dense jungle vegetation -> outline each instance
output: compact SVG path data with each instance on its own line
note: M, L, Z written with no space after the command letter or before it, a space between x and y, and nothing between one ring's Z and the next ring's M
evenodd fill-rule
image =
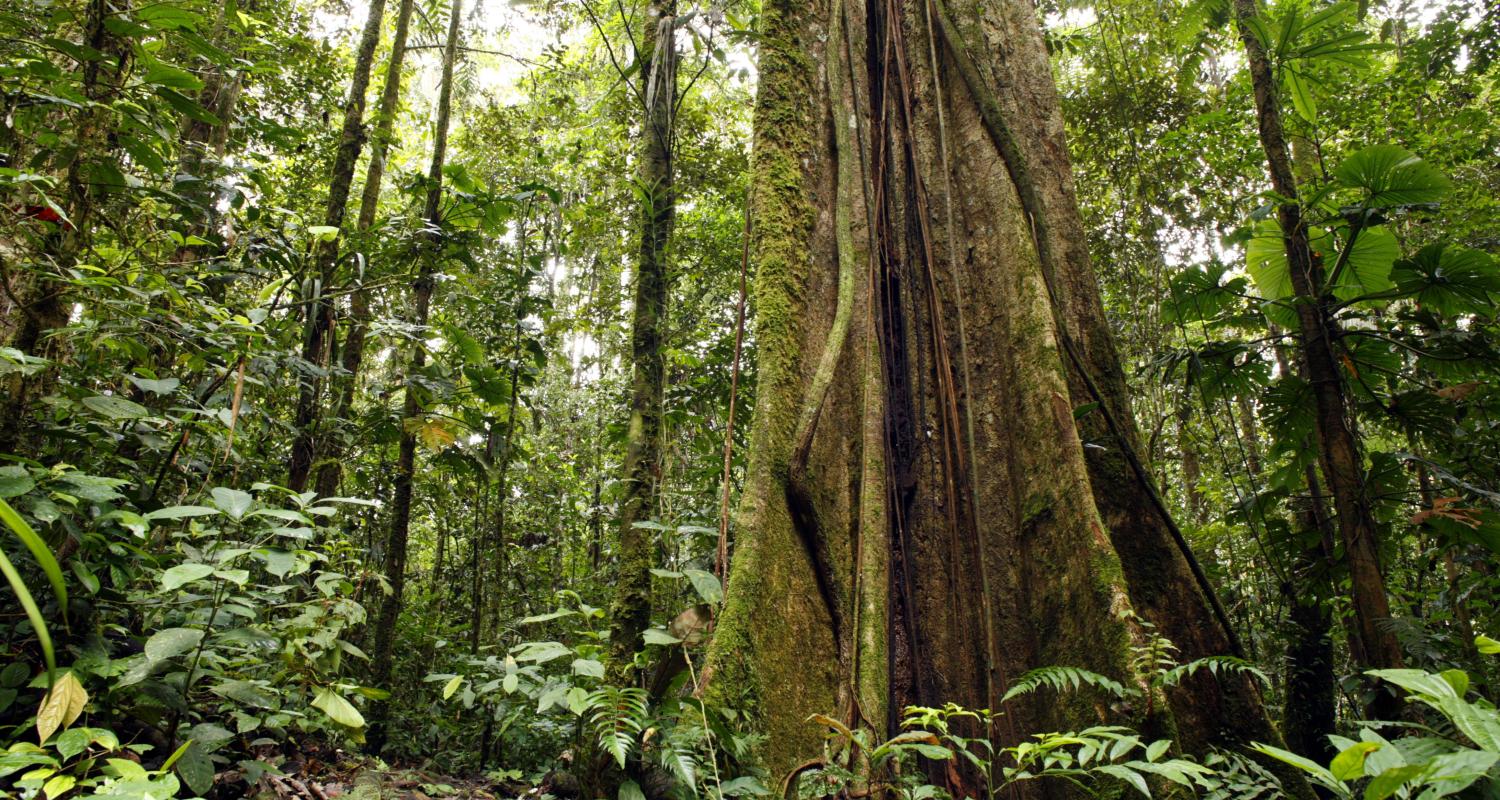
M1500 6L1474 0L7 0L0 16L0 573L0 798L702 798L1500 798L1500 610Z

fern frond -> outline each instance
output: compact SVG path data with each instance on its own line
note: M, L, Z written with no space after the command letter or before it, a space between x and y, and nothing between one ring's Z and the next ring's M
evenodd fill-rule
M613 756L621 769L625 768L628 757L635 748L637 740L645 728L648 717L647 693L643 689L603 686L589 695L589 706L595 709L591 717L591 722L601 747Z
M1172 687L1201 670L1207 669L1216 677L1232 674L1249 676L1258 681L1263 688L1269 688L1271 684L1269 677L1255 665L1243 659L1232 656L1208 656L1172 668L1161 673L1158 685Z
M1115 680L1101 674L1074 667L1049 666L1032 670L1022 675L1014 685L1002 696L1002 703L1027 694L1044 687L1049 687L1059 692L1076 690L1084 686L1094 687L1121 699L1133 696L1136 692Z

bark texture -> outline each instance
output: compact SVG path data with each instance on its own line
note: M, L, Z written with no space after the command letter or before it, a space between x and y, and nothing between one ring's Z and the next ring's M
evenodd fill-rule
M651 615L651 574L656 546L654 533L635 525L650 518L660 471L661 429L664 399L664 364L663 335L666 319L668 251L676 206L672 164L673 110L676 98L675 0L650 3L637 55L642 117L636 179L642 199L639 222L640 238L636 261L632 327L632 379L630 393L630 415L623 469L625 490L621 505L616 591L611 614L611 672L619 679L633 679L632 659Z
M832 6L773 0L764 6L753 165L755 291L759 382L729 595L707 663L710 694L756 714L768 736L762 757L777 777L819 750L820 733L805 717L829 712L887 733L907 704L1000 708L999 694L1026 670L1043 665L1079 665L1127 680L1136 606L1192 658L1232 648L1163 512L1125 455L1136 434L1078 218L1058 107L1035 9L1021 0L984 4L889 0L835 0ZM1274 736L1255 695L1246 687L1193 683L1174 702L1176 735L1191 747ZM1095 723L1109 712L1082 697L1013 701L991 735L1008 744L1027 733ZM1095 400L1110 411L1075 422L1073 408ZM941 775L954 791L973 791L972 777ZM1085 458L1081 435L1108 448L1103 456ZM1175 721L1165 714L1146 723L1166 731Z

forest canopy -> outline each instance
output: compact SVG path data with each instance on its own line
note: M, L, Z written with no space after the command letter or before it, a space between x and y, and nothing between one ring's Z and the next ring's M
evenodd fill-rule
M1482 0L13 0L0 9L0 628L0 797L149 799L446 797L652 800L1109 797L1486 798L1500 795L1500 261L1500 9Z

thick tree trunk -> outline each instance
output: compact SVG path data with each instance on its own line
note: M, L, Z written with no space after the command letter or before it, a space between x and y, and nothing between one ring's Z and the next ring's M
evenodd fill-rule
M1268 54L1248 24L1258 15L1256 0L1235 0L1234 9L1246 51L1258 116L1259 131L1273 190L1285 200L1278 208L1278 219L1285 244L1299 325L1296 334L1304 372L1313 392L1319 462L1331 493L1351 581L1351 594L1356 623L1355 660L1365 668L1390 668L1402 665L1400 645L1386 624L1391 614L1379 557L1377 528L1363 481L1363 464L1358 439L1351 425L1351 411L1335 346L1339 326L1329 313L1322 263L1309 247L1307 223L1302 216L1288 142L1283 129L1276 84ZM1382 691L1369 711L1380 718L1393 719L1400 714L1400 701Z
M419 336L407 366L402 419L403 423L394 478L390 529L386 544L385 574L391 590L382 599L376 623L374 651L372 655L372 685L390 689L396 629L403 602L406 561L415 469L417 437L412 424L420 419L422 412L415 381L426 365L425 345ZM423 217L431 230L436 231L441 227L442 171L445 162L450 118L453 75L461 26L461 0L453 0L443 58L432 156L427 181L427 193ZM441 233L435 233L430 253L423 254L412 288L411 323L418 329L425 328L428 322L435 281L436 262L441 256ZM384 747L389 704L381 701L371 707L368 745L373 753Z
M382 92L377 108L375 128L371 138L371 148L356 226L357 232L366 232L372 227L377 211L387 157L393 142L394 125L401 98L402 72L414 0L400 0ZM349 323L341 351L342 376L337 380L338 392L330 419L341 422L349 419L363 362L370 321L369 295L361 276L350 296ZM341 457L345 450L344 442L334 436L322 442L327 456L318 473L316 488L320 496L331 496L337 492L342 473Z
M288 463L288 487L297 492L304 491L316 457L317 431L322 381L319 375L333 334L334 311L331 293L338 254L338 241L337 237L319 243L316 249L316 264L303 299L306 318L301 356L303 361L294 426L296 433ZM386 0L370 0L367 18L357 51L336 154L331 174L328 201L323 225L342 230L356 165L365 140L363 121L368 87L376 48L379 42Z
M1150 618L1191 656L1230 650L1185 556L1121 451L1135 435L1076 212L1055 94L1033 6L1018 0L976 6L938 3L838 0L832 21L823 6L779 0L765 3L753 174L759 386L729 594L707 665L711 693L735 707L755 707L768 734L763 756L775 775L818 751L821 731L804 721L810 712L832 712L887 733L908 703L998 708L1000 693L1027 668L1074 664L1130 680L1131 597L1141 593ZM1204 712L1177 713L1179 738L1189 745L1274 736L1253 694L1194 683L1173 708L1204 704ZM1013 701L992 736L1009 743L1028 732L1094 723L1100 713L1083 699ZM1086 460L1072 409L1100 394L1119 432L1097 436L1112 454L1103 465Z
M663 333L666 323L668 249L675 216L675 195L672 160L677 74L675 43L676 1L662 0L649 4L637 58L643 107L636 177L643 198L640 213L640 239L637 257L631 343L633 371L630 394L630 415L623 468L624 490L621 505L616 591L611 611L610 668L617 681L634 681L632 660L651 615L651 574L656 535L636 525L650 518L659 477L664 393Z

